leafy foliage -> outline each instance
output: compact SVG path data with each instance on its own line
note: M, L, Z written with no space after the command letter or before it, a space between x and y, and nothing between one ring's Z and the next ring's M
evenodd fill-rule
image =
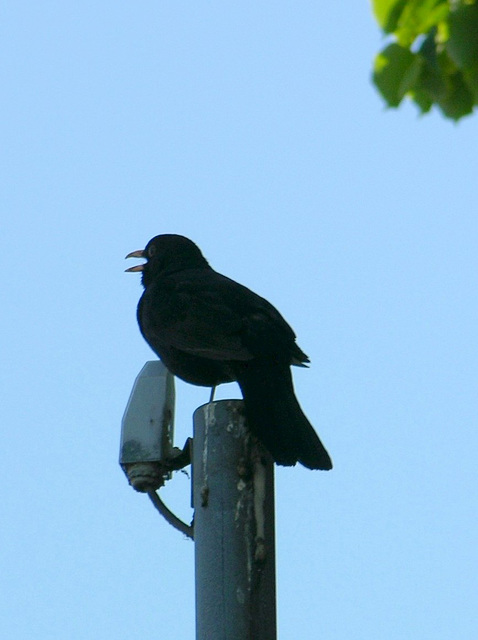
M446 117L457 120L471 113L478 102L478 0L373 0L373 9L378 22L383 31L391 36L392 41L376 56L373 77L374 83L390 107L397 107L405 96L410 97L417 105L422 113L428 112L433 105L437 105Z

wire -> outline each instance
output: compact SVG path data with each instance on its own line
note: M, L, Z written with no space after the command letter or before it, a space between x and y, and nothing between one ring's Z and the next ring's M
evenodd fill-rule
M167 521L171 525L192 540L194 540L193 527L188 525L181 520L174 514L168 508L161 499L156 491L151 488L147 492L154 506Z

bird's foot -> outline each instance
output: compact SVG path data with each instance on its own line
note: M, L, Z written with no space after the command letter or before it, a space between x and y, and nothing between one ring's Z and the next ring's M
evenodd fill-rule
M172 471L179 470L191 464L192 454L192 449L193 439L188 437L182 450L178 447L174 447L172 451L170 456L162 461L163 465L169 470Z

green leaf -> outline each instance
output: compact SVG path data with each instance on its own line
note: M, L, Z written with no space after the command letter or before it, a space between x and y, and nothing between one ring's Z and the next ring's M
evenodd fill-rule
M450 36L446 46L448 52L450 56L459 68L474 64L478 59L478 4L468 4L460 7L455 11L450 14Z
M419 107L422 113L427 113L431 108L433 104L433 100L429 97L428 93L420 89L416 89L411 92L411 96L413 100Z
M428 33L426 37L423 41L421 46L419 50L419 54L433 67L437 67L437 44L436 40L437 36L437 27L433 27Z
M387 33L392 33L396 28L402 12L408 0L373 0L373 10L377 20L382 29Z
M374 11L378 21L384 31L393 34L395 41L377 55L374 65L373 81L389 106L397 107L405 95L410 96L424 114L435 104L440 108L446 117L456 120L470 113L478 102L478 0L372 0Z
M429 99L435 102L443 97L446 93L446 85L443 74L443 68L439 63L439 58L437 54L437 45L435 40L437 29L433 28L423 42L418 53L422 61L422 72L417 87L427 95ZM455 72L454 68L451 72Z
M467 66L463 71L464 78L468 86L473 93L474 94L475 104L478 104L478 60L473 64Z
M380 53L376 57L374 66L373 81L388 104L390 106L395 107L399 105L404 95L404 87L403 83L407 84L407 73L414 62L415 56L410 50L395 43L387 47Z
M395 34L399 43L405 46L411 46L418 36L428 33L431 29L447 18L449 11L449 5L447 0L408 0L397 25Z
M447 88L447 92L446 96L438 101L438 105L447 117L457 120L466 115L470 114L473 110L474 100L473 94L465 82L460 71L448 77Z
M402 97L408 93L416 86L419 81L422 74L423 67L425 63L423 59L415 54L412 64L408 67L404 73L401 81L398 88L398 95Z
M447 86L445 80L440 71L437 67L433 67L426 62L425 62L422 68L422 73L416 87L420 89L427 94L430 99L435 102L443 98L447 92Z

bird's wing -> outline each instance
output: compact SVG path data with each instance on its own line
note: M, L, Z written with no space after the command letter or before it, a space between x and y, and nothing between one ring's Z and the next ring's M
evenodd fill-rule
M308 362L308 358L296 344L294 332L276 309L268 301L236 282L210 269L205 272L188 272L187 277L177 278L171 277L161 282L161 288L146 293L144 304L148 307L143 314L139 312L143 332L147 341L160 343L194 355L215 360L233 360L246 361L256 357L268 357L296 364Z
M243 343L241 335L243 324L241 316L215 292L197 287L188 287L186 283L181 283L167 299L155 296L144 303L150 305L148 312L142 314L142 330L147 340L172 347L190 354L214 360L237 360L246 361L252 359L253 355Z
M309 358L300 348L295 341L295 335L293 331L276 309L265 300L263 300L264 304L243 318L242 342L255 355L267 357L277 361L281 360L290 364L304 366L309 362Z

